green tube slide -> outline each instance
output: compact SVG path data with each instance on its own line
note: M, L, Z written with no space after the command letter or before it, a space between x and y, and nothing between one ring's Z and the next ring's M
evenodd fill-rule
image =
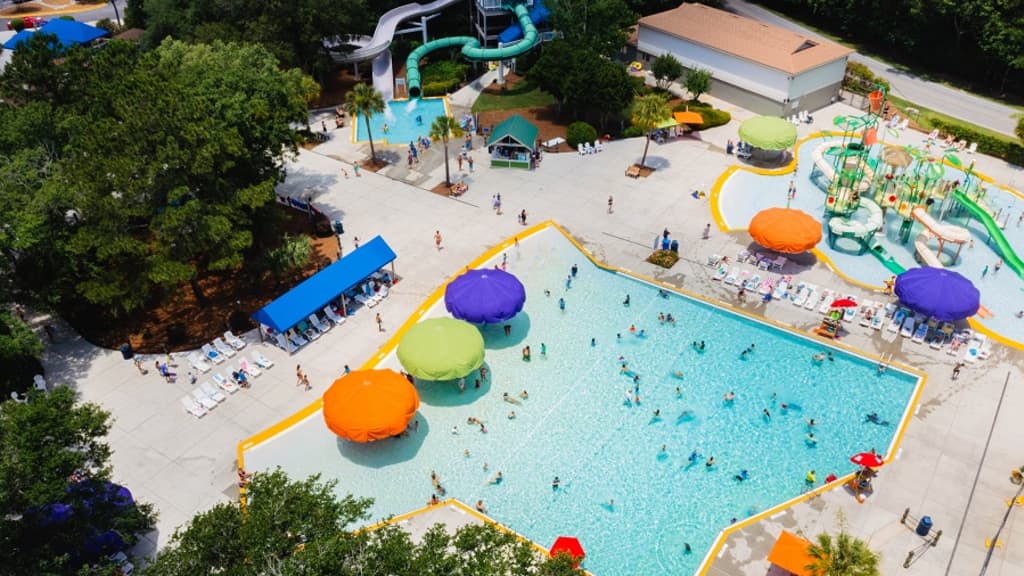
M953 192L952 197L962 205L968 213L982 223L1000 252L1006 264L1024 280L1024 263L1012 248L1002 231L991 215L973 200L958 190Z
M539 34L530 17L525 3L519 3L514 8L504 7L515 14L523 31L523 38L513 44L500 48L483 48L476 37L466 36L448 37L427 42L411 52L406 61L406 79L410 98L419 98L421 94L421 78L419 70L419 61L431 52L460 45L463 57L472 61L486 61L507 59L522 55L534 47L538 40Z

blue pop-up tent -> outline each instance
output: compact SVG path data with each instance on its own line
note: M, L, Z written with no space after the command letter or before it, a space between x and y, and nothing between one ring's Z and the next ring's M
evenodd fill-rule
M109 34L107 31L97 27L71 20L55 19L40 27L37 31L23 30L2 45L4 49L17 50L21 43L27 41L33 34L38 33L53 34L57 39L57 43L65 49L78 44L86 44Z
M309 316L308 315L321 309L332 300L364 280L378 270L395 260L396 255L382 237L378 236L367 243L299 284L254 314L254 320L281 333L285 332Z

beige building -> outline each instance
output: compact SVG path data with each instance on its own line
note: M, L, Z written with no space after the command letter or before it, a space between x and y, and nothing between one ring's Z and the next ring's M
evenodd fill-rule
M700 4L685 3L674 9L644 17L639 21L636 41L641 60L646 64L662 54L671 54L688 69L700 68L710 70L713 76L712 93L717 97L761 114L788 116L803 110L813 111L834 101L843 78L848 57L854 51L829 41L807 36Z

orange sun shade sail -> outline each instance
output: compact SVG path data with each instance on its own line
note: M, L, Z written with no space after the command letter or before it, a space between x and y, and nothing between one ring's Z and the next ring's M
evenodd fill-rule
M787 531L783 531L777 540L767 558L769 562L797 576L812 576L806 567L813 562L813 558L807 553L810 542Z
M697 112L687 111L680 111L672 113L674 120L679 124L703 124L704 120L701 114Z
M803 252L812 248L822 239L822 224L815 218L799 210L784 208L770 208L757 213L749 223L749 234L758 243L766 248L780 252L794 254Z
M323 396L323 417L328 428L340 437L357 442L367 442L392 437L403 432L419 407L419 398L416 389L400 374L391 370L367 370L352 372L335 381Z

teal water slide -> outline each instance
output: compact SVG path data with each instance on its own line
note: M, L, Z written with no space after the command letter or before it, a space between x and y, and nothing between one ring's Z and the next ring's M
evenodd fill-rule
M421 97L421 77L418 63L430 52L447 48L460 46L463 57L471 61L487 61L508 59L524 54L535 46L539 38L539 34L530 16L526 3L520 3L512 7L504 7L514 13L523 31L523 38L511 45L499 48L483 48L476 37L466 36L447 37L427 42L411 52L406 61L406 76L409 98L417 98Z
M1007 266L1014 270L1024 280L1024 263L1016 253L998 225L990 214L973 200L958 190L953 192L952 197L966 209L968 213L982 223L1000 252Z

